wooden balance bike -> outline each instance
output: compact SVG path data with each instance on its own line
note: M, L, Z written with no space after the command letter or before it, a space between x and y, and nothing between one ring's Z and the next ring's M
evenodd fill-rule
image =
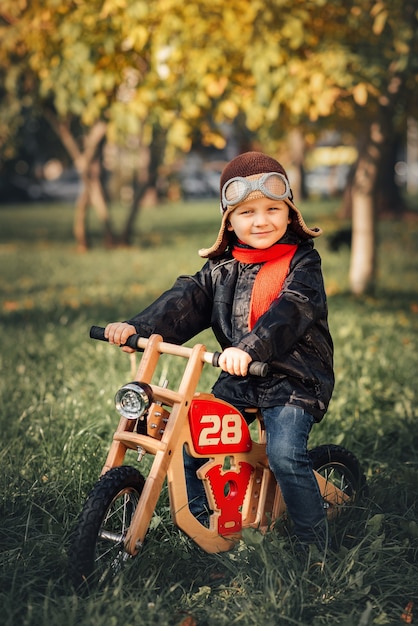
M259 412L254 408L254 423L250 429L242 414L231 405L209 394L196 391L204 364L215 365L220 353L209 353L201 343L191 348L167 343L157 334L146 339L134 334L127 344L143 353L134 381L120 388L115 397L116 407L121 416L100 477L87 498L72 536L69 555L71 581L78 587L106 580L120 570L124 561L139 554L164 485L167 480L172 521L207 553L231 550L240 539L243 528L255 528L266 532L286 511L280 490L268 465L263 421ZM339 508L355 500L364 482L362 471L354 454L339 446L329 444L316 447L309 452L328 515L333 516ZM190 512L184 466L184 452L193 457L206 460L197 472L204 485L208 503L209 523L203 524ZM164 354L182 358L185 364L177 390L154 382L157 365ZM127 450L137 451L137 461L149 468L145 477L134 467L124 464ZM266 364L252 362L250 373L254 375L266 375ZM92 326L90 333L91 338L104 340L104 328ZM153 462L143 463L146 454Z

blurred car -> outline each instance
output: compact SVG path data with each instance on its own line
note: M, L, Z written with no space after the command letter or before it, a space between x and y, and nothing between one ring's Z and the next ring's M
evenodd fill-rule
M53 200L74 201L77 199L80 194L82 187L82 183L78 173L75 169L65 169L60 176L51 180L43 180L41 184L42 193L45 198Z
M62 175L50 180L33 178L26 176L15 174L7 178L4 176L0 178L0 203L19 202L54 201L67 201L72 202L76 200L81 191L82 184L78 173L72 169L63 170Z

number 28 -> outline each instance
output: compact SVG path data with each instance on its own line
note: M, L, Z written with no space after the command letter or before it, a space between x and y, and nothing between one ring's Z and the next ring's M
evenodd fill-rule
M201 425L208 424L201 429L199 437L199 446L214 446L219 444L220 441L223 444L236 444L241 441L242 433L242 419L240 415L236 414L229 414L221 416L216 415L202 415L200 422Z

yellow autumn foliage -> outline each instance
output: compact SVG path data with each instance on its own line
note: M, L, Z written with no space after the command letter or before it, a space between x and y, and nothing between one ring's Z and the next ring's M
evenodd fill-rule
M307 118L314 120L343 112L353 118L356 106L371 107L385 90L388 71L408 72L410 60L418 51L417 30L409 18L402 1L369 0L351 7L325 1L279 0L211 0L92 0L69 3L65 0L3 0L0 12L8 17L0 21L0 67L8 93L8 110L13 110L9 100L17 97L15 107L27 96L34 104L53 103L58 114L63 117L75 116L88 127L100 119L107 119L114 137L141 124L174 123L168 137L177 147L191 145L185 136L210 116L218 123L243 115L248 128L255 132L273 126L276 130L278 117L294 125ZM366 45L374 50L372 62L366 62L362 52ZM10 115L0 102L0 119L7 120ZM416 90L417 81L412 72L408 85ZM27 94L17 93L27 84ZM213 141L220 143L215 132Z

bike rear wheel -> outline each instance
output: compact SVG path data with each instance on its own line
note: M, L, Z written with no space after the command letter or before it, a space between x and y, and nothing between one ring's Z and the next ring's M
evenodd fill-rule
M69 559L70 579L76 587L102 584L117 574L122 569L123 563L131 557L124 549L124 542L126 535L145 483L144 477L135 468L127 466L113 468L103 475L93 488L85 503L72 536L68 555Z
M313 468L329 482L339 489L346 497L344 504L335 505L329 502L324 499L324 505L327 509L328 516L331 517L335 516L341 508L357 502L362 494L364 494L366 486L366 480L358 460L352 453L343 447L331 444L327 444L316 447L308 452L312 461Z

